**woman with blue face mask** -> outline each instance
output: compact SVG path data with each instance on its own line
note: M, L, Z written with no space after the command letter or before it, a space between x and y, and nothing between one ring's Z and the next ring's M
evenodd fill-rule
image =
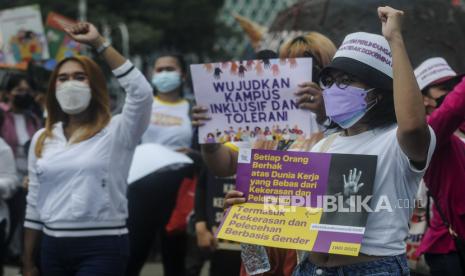
M399 208L398 201L409 201L412 205L420 181L428 165L435 147L435 136L431 128L427 125L421 92L416 81L405 47L402 34L402 24L403 12L389 7L380 7L377 12L382 24L382 36L374 34L361 32L348 34L330 64L323 69L320 75L320 82L324 90L322 91L324 111L333 126L341 131L325 138L314 146L310 151L346 154L377 155L376 175L373 185L373 194L370 205L375 207L382 200L387 199L392 208L368 213L365 230L359 256L348 256L313 252L305 254L292 275L409 275L405 252L406 248L405 240L408 234L408 223L412 213L412 208ZM225 206L245 202L240 192L234 191L226 195ZM362 183L351 183L356 185L348 188L346 193L354 193L364 188ZM331 215L347 216L347 213Z
M186 176L191 176L193 172L193 166L176 164L155 172L131 184L128 190L128 201L129 216L128 223L131 255L128 263L127 276L134 276L139 274L151 250L157 236L161 236L161 252L164 271L164 275L184 275L185 271L184 262L184 257L186 253L186 236L185 232L173 234L167 233L165 229L174 210L180 185ZM142 144L153 143L161 145L175 151L185 153L192 157L195 153L191 149L193 135L190 116L190 104L183 96L183 84L186 78L186 63L180 54L167 52L162 54L155 60L150 78L154 91L150 124L141 140Z

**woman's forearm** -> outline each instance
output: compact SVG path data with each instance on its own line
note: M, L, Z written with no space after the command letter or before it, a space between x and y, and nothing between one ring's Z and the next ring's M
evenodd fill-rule
M397 134L400 146L406 155L413 161L422 162L426 159L430 140L430 136L426 121L426 116L422 96L414 75L413 71L404 43L402 36L399 34L389 40L393 58L393 84L395 109L398 125L398 130Z
M112 70L113 70L119 67L125 63L126 59L125 57L121 55L118 51L111 46L110 46L104 50L101 54L101 55L110 68ZM106 39L102 37L98 37L100 38L91 45L96 49L97 49L101 46L102 46Z
M24 242L23 261L23 265L27 267L33 267L37 264L35 264L36 260L36 250L37 250L41 235L40 231L28 228L24 228Z

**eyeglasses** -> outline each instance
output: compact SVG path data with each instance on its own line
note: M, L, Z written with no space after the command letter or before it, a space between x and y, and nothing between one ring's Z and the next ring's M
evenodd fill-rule
M353 83L358 81L346 74L341 74L333 76L328 74L328 75L323 76L320 80L320 84L319 82L321 88L328 88L332 86L335 83L337 87L341 89L345 89Z

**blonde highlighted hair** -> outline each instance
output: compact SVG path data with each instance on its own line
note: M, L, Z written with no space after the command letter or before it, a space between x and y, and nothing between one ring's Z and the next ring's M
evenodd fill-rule
M279 55L281 59L282 58L312 57L316 60L316 64L321 69L329 64L335 54L337 49L333 42L327 37L317 32L309 32L308 34L296 37L288 41L281 46Z
M47 117L45 127L45 131L39 136L34 150L37 157L41 157L45 140L53 137L53 126L58 122L68 123L69 115L63 112L56 98L56 82L61 66L67 62L72 61L79 63L83 68L87 76L91 90L91 100L89 106L85 111L87 114L86 118L81 127L73 136L70 142L77 143L88 139L92 137L104 128L109 122L111 118L110 105L110 101L107 89L105 77L99 66L92 59L82 56L77 56L64 59L58 63L50 78L48 88L45 99L45 105L47 112Z

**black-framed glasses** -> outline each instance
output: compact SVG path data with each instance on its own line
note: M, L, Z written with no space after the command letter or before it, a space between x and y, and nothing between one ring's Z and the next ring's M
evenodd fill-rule
M320 87L323 88L328 88L332 86L334 83L337 87L341 89L345 89L353 83L358 81L346 74L344 74L333 76L329 74L324 76L320 79Z

